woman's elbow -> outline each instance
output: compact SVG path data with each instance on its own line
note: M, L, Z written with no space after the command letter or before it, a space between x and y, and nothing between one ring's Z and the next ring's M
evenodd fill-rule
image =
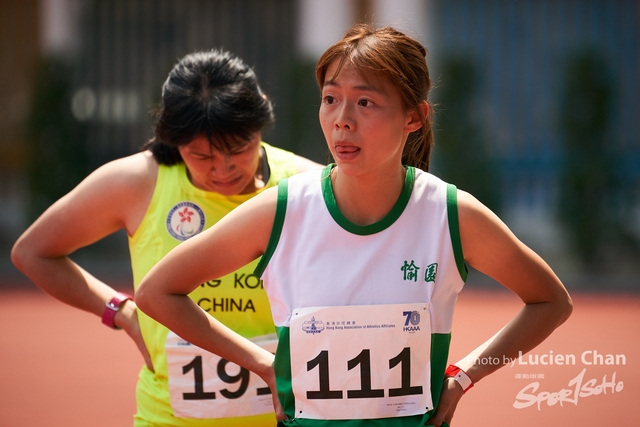
M153 291L147 279L145 277L142 281L136 290L134 299L137 306L140 310L151 317L153 317Z
M17 269L26 274L27 267L29 258L32 256L33 252L30 245L25 241L24 236L21 236L15 243L12 248L10 256L13 264Z
M573 309L573 303L572 299L567 291L563 287L563 292L560 293L556 299L556 305L559 318L558 325L559 326L565 322L571 316Z

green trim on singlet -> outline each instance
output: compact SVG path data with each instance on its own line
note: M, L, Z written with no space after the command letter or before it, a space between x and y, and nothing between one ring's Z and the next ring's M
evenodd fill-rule
M457 267L462 280L466 282L468 274L468 270L465 263L462 247L460 235L457 200L457 188L452 184L447 184L447 214L448 218L450 235Z
M371 235L382 231L389 227L400 217L408 203L412 192L415 179L415 169L410 166L406 166L405 182L401 194L390 212L378 222L363 226L355 224L347 219L340 211L337 205L333 191L330 176L331 171L335 164L330 164L323 169L321 182L324 201L332 217L340 227L349 232L358 235Z
M292 377L290 359L291 352L290 343L290 328L282 326L280 327L276 326L276 331L278 338L278 344L276 350L274 364L274 371L276 378L276 386L278 398L288 420L294 420L295 409L292 388Z
M442 389L442 385L444 380L444 376L448 360L451 337L451 333L444 334L442 333L432 333L431 338L431 383L432 401L434 405L434 410L438 404ZM425 416L424 421L431 417L434 411L432 408Z
M293 396L292 387L290 333L290 327L276 327L278 338L278 345L275 357L274 368L278 398L289 421L282 422L283 426L327 427L363 427L367 426L402 427L413 427L424 424L434 412L433 408L423 415L377 419L357 420L327 420L295 419L295 401ZM433 404L437 407L441 392L448 358L451 339L451 333L431 333L431 388Z
M277 246L280 238L285 218L287 204L288 188L288 179L286 178L280 180L278 184L278 192L276 210L274 221L270 237L264 253L254 271L254 275L261 277Z

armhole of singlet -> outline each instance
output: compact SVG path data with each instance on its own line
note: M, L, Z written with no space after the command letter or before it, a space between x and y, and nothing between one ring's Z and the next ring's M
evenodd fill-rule
M466 282L468 274L468 270L465 263L463 253L460 235L458 214L457 201L457 188L451 184L447 184L447 194L446 198L447 202L447 213L449 226L449 230L456 264L460 275L463 281Z
M152 218L157 211L156 207L160 202L163 187L165 187L166 177L168 173L166 166L158 164L157 174L151 199L142 219L133 235L127 235L130 246L136 245L141 238L141 234L143 234L147 223L156 219Z
M279 181L278 188L277 202L275 216L270 238L264 253L254 271L254 273L257 277L261 277L277 246L279 241L283 226L286 212L288 191L288 179L284 178Z
M261 145L262 155L263 153L262 162L262 173L263 177L262 178L265 185L266 186L271 176L271 171L269 163L267 154L266 149L263 145Z

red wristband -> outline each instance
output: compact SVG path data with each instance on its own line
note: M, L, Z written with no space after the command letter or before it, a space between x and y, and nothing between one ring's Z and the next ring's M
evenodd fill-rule
M454 379L462 388L465 394L474 385L470 377L466 373L465 371L454 365L449 365L445 372L445 379L450 377Z
M128 300L134 299L130 296L120 292L118 292L112 299L105 304L106 306L102 316L102 323L111 328L116 330L121 329L115 325L114 321L116 313L117 313L122 305Z

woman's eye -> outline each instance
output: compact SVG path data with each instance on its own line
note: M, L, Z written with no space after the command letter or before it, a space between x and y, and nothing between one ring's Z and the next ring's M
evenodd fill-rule
M358 105L365 107L370 106L371 102L369 100L363 99L358 101Z
M243 147L239 149L239 150L231 152L227 155L234 156L240 155L248 151L248 147Z
M333 104L335 102L335 98L332 96L329 95L324 97L325 103L329 104Z

